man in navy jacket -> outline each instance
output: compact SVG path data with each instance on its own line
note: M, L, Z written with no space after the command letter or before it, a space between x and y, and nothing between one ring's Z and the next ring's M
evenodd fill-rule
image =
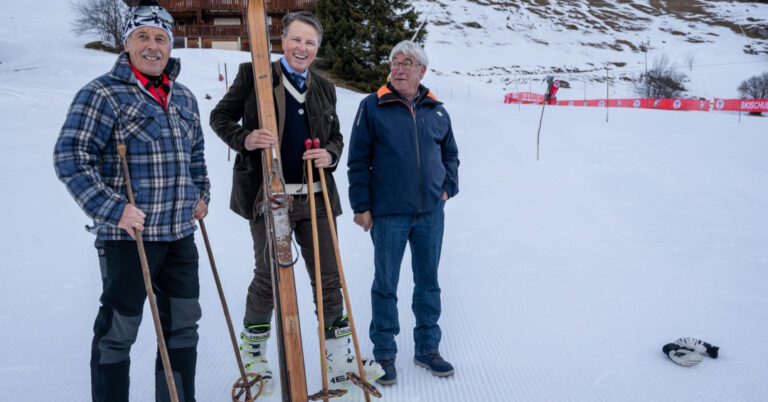
M375 251L375 276L371 291L373 314L369 335L374 345L374 355L387 374L377 381L382 384L394 384L396 380L395 360L397 349L394 338L399 332L396 291L406 243L410 243L415 286L412 307L417 322L414 331L415 353L414 364L425 367L436 376L448 376L454 373L452 365L444 360L439 353L441 331L438 322L441 310L438 270L444 226L444 206L446 201L458 193L458 151L448 114L441 103L420 82L426 72L428 59L421 47L409 41L402 41L395 46L390 54L391 69L390 82L363 100L356 115L351 136L348 164L349 192L355 222L371 234Z

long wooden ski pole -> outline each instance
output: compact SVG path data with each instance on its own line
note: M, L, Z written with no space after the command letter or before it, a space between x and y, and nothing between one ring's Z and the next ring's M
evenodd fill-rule
M330 229L341 284L348 318L360 376L360 383L357 382L351 372L346 374L359 386L363 389L366 402L370 402L370 394L380 398L382 395L372 384L368 383L365 374L358 340L354 321L349 293L346 286L345 277L338 242L333 215L329 199L323 168L318 168L325 207ZM313 148L318 149L320 145L318 137L313 140Z
M255 373L246 373L244 367L242 359L240 355L235 333L222 287L212 252L212 250L203 219L199 219L200 226L213 275L220 299L223 311L227 324L234 352L241 377L233 386L232 393L232 401L241 401L240 397L245 396L244 402L251 402L257 399L261 393L263 388L263 378L259 375ZM258 392L252 396L250 388L257 383L259 383ZM249 377L254 378L249 381Z
M327 364L324 337L325 330L323 300L323 291L319 250L319 243L317 227L317 216L315 207L314 186L312 160L307 160L306 165L308 181L308 195L310 206L311 227L312 235L314 258L315 277L316 299L318 322L318 328L320 359L320 364L322 375L322 394L318 395L325 401L328 401ZM309 139L305 139L305 149L310 150L313 142Z
M142 237L142 231L134 228L134 232L138 249L142 269L146 292L148 296L154 323L160 354L169 391L172 402L177 402L179 401L167 350L154 294L152 287L151 278ZM124 174L129 201L131 205L135 206L135 200L132 190L129 170L126 155L126 146L123 144L118 144L117 149L120 156L122 167Z

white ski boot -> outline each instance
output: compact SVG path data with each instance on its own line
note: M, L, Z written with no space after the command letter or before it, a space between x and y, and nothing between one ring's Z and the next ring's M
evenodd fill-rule
M352 383L346 373L351 372L360 375L357 361L355 355L347 315L335 320L333 324L326 328L325 335L326 356L329 385L329 389L347 389ZM363 358L362 364L365 372L365 377L368 382L372 382L383 376L385 372L378 363L370 359Z
M253 325L242 329L241 334L241 338L240 349L246 373L258 373L263 379L263 388L260 396L268 396L274 394L274 380L266 358L266 345L270 335L270 324L264 324L262 325ZM258 392L258 387L254 386L251 391Z

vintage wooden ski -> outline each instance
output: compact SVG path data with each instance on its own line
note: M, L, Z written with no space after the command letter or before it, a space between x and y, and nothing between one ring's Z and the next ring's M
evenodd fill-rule
M263 150L262 161L264 192L262 207L266 221L275 305L276 337L278 346L282 400L286 402L304 402L308 399L300 327L294 277L289 210L291 197L286 193L282 171L278 140L272 148ZM249 36L253 66L254 84L258 100L260 128L265 128L277 135L278 131L273 93L267 21L264 0L248 0L247 12Z

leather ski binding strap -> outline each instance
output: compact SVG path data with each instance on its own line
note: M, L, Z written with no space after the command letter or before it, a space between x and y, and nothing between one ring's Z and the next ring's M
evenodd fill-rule
M378 398L382 398L382 395L378 389L373 385L367 382L364 382L356 373L352 372L347 372L346 374L353 383L360 388L365 392Z
M332 390L324 391L320 391L314 394L308 396L308 400L323 400L338 397L344 396L348 391L341 389L334 389Z
M269 202L262 201L258 201L257 206L258 210L260 214L266 214L271 210L273 211L278 210L287 206L289 211L291 211L294 199L291 195L282 193L274 196L270 195L267 196ZM284 199L287 198L287 201Z
M271 194L268 196L269 204L269 209L276 210L290 206L294 199L288 194L282 193L280 194Z
M232 391L232 402L253 402L259 397L263 389L263 379L258 373L248 373L246 374L249 379L247 386L243 385L243 379L239 378L233 386ZM257 393L248 398L249 393L245 391L258 383L259 387Z

